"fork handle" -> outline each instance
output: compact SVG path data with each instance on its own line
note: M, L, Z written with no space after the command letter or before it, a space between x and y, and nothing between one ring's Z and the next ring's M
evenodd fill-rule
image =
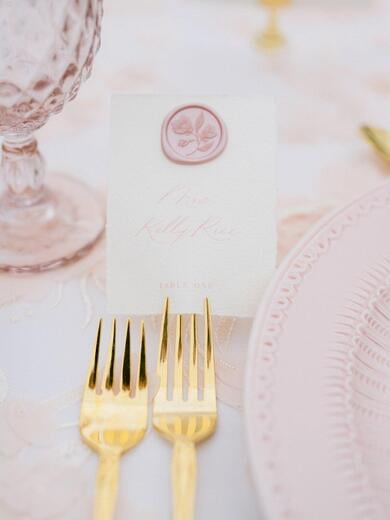
M172 473L173 499L174 512L173 517L174 520L192 520L194 515L196 476L197 468L196 455L196 451L194 443L185 439L180 439L175 442L173 449L172 464L171 469Z
M119 477L119 456L114 453L104 453L100 455L100 459L97 476L96 487L96 492L94 510L94 520L112 520L114 519Z

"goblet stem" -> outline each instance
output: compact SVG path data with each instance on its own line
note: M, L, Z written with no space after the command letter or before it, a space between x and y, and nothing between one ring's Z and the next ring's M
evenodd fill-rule
M269 16L268 25L265 30L264 35L264 46L268 48L278 48L284 44L285 40L280 30L278 20L278 9L275 5L269 8Z
M257 36L256 41L257 46L262 49L271 50L279 48L285 44L285 39L283 35L280 30L278 20L278 7L275 5L269 5L269 16L267 24L265 30L261 34Z
M104 230L104 212L100 201L94 192L82 183L60 174L49 175L47 181L43 184L46 169L44 160L39 152L36 140L32 135L7 135L2 145L2 154L0 169L5 185L0 196L0 271L21 272L41 271L61 266L82 257L92 248Z
M277 7L274 6L269 9L269 15L268 28L265 30L271 35L281 35L278 23L278 11Z
M6 185L6 189L3 198L3 203L14 208L21 207L30 207L40 203L44 196L43 182L46 168L44 160L39 151L36 139L31 135L15 136L7 136L4 140L2 146L2 156L0 166L0 170Z

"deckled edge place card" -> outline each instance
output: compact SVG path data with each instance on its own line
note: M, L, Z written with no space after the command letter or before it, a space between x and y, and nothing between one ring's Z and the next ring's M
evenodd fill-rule
M163 298L170 296L172 312L189 313L201 311L202 299L208 295L215 315L252 317L265 287L274 269L276 258L275 187L275 121L273 101L255 96L241 97L153 96L115 95L112 101L111 126L111 158L107 231L108 257L108 303L110 313L160 314Z

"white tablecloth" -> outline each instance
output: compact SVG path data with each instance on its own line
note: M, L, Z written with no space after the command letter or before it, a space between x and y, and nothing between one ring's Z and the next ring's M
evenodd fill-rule
M101 50L97 58L93 75L75 100L40 131L41 148L53 170L70 172L96 186L106 186L107 179L109 91L204 93L248 93L263 92L276 98L279 114L280 138L278 175L280 198L297 204L333 206L383 180L385 170L356 132L359 124L366 121L390 126L389 97L389 7L379 1L365 7L326 11L308 7L285 9L283 24L289 38L289 46L275 56L266 56L253 48L251 38L264 21L264 14L253 4L227 3L202 0L144 0L140 2L109 0L106 4ZM75 274L23 286L23 282L0 278L3 306L0 313L2 346L0 356L0 517L5 520L85 519L90 516L97 458L81 444L77 425L81 387L85 376L97 317L105 314L105 296L92 273L76 267ZM210 441L199 447L199 468L197 498L197 519L223 518L227 520L262 518L251 484L241 411L220 403L218 432ZM150 430L145 440L122 460L118 519L131 518L135 520L169 518L170 502L169 464L170 446ZM249 326L246 322L231 339L244 360ZM149 352L154 357L157 345L154 325Z

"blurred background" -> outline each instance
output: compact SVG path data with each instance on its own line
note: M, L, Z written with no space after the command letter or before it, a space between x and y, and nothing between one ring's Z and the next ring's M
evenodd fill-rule
M52 118L40 132L41 146L52 168L70 171L96 184L106 184L109 173L107 165L109 102L111 92L211 94L265 94L276 101L279 132L278 171L280 200L292 204L333 206L360 193L372 185L385 179L388 167L376 159L372 151L362 139L358 129L362 123L369 123L390 128L390 3L384 0L266 0L257 2L253 0L110 0L105 2L101 49L96 58L93 74L76 99L60 114ZM286 43L273 50L261 48L258 40L268 23L270 6L274 3L281 6L277 13L278 21Z

